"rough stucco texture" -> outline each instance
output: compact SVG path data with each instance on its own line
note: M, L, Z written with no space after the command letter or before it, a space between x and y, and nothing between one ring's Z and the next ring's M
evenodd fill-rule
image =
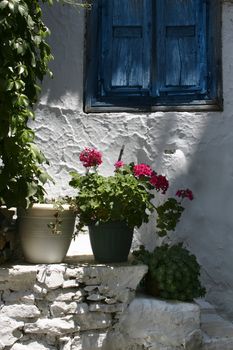
M177 188L192 188L196 199L188 204L182 220L172 237L184 240L186 245L196 254L200 263L203 267L203 279L208 291L208 298L233 317L233 277L232 273L233 255L233 135L233 104L232 100L233 88L233 43L232 39L233 25L233 5L226 2L223 6L223 66L224 112L198 113L182 113L172 112L168 113L134 114L121 113L87 114L83 113L82 97L83 93L84 22L82 10L75 10L67 6L56 5L46 10L45 20L52 32L50 39L55 59L51 67L54 73L53 80L46 79L41 100L37 107L36 120L32 126L36 129L39 145L50 161L49 173L54 177L56 184L48 186L49 196L71 194L68 184L70 170L77 169L81 170L78 160L78 155L83 146L94 146L101 150L104 156L104 163L101 167L102 174L110 174L113 170L113 164L117 159L121 146L125 143L124 161L146 162L170 179L170 195L174 194ZM141 242L151 248L156 244L155 223L152 219L150 224L142 228L135 236L137 242ZM171 150L173 154L167 154L166 150Z

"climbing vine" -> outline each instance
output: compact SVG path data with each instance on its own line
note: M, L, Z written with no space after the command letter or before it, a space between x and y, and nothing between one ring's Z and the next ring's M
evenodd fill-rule
M0 3L0 205L15 206L21 206L25 207L34 201L39 201L44 196L44 190L43 185L47 181L48 176L41 166L46 160L43 154L37 147L35 143L35 136L34 132L28 125L28 120L34 117L33 107L37 100L41 89L40 84L47 73L51 75L48 64L52 57L50 48L46 41L49 31L42 20L42 11L40 6L38 0L1 0ZM43 0L43 2L51 3L51 0Z

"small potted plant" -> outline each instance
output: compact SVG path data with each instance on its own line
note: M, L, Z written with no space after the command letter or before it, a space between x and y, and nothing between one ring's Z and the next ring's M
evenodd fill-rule
M18 226L24 258L27 262L34 263L58 263L62 262L68 250L73 235L76 215L71 208L71 202L72 200L67 197L62 199L61 198L44 201L44 203L35 203L26 209L22 208L18 208Z
M115 168L114 175L106 177L99 174L97 170L102 161L102 155L97 149L85 148L80 155L80 160L86 169L84 176L74 171L71 174L72 178L70 182L71 186L78 190L77 196L75 198L75 205L77 214L79 221L78 226L78 230L82 229L87 224L89 231L91 244L95 259L99 262L107 263L110 262L123 262L127 260L132 241L134 227L140 227L142 223L148 222L150 214L155 210L153 200L155 191L165 194L168 188L168 182L165 176L159 175L146 164L136 164L132 163L127 165L120 160L115 163Z

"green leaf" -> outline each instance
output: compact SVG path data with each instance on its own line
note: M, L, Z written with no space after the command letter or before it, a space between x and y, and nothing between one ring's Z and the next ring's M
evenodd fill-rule
M21 75L24 73L24 76L27 71L26 66L21 64L18 66L18 74Z
M27 3L20 3L18 6L18 10L21 15L25 17L28 15L28 8L26 4Z
M24 89L25 85L25 83L21 80L16 80L14 83L16 90Z
M13 89L14 85L14 81L10 80L7 82L6 89L6 91L9 91Z
M2 0L0 3L0 10L3 10L5 7L6 9L6 7L8 4L8 0Z
M27 96L23 94L22 94L18 95L18 97L16 103L20 106L22 106L27 107L29 104L29 100Z
M41 37L37 35L38 36L34 36L33 39L34 42L36 46L40 46L38 45L40 44L42 39L41 38Z
M27 24L30 30L33 30L35 23L30 15L28 15L27 18Z
M33 156L40 164L44 162L46 159L42 152L39 149L34 143L31 143L30 146L30 150Z
M39 94L41 92L41 88L38 84L34 84L34 88L35 88L37 94Z
M42 172L39 177L40 182L43 184L44 184L49 180L52 178L45 172Z
M21 140L25 143L29 143L33 141L34 139L34 132L32 130L28 129L29 130L23 130L21 134Z
M37 191L38 187L38 185L34 182L29 182L31 183L27 183L27 188L28 194L27 192L27 197L31 197L35 195Z
M34 69L36 66L36 61L34 53L32 51L31 58L31 65Z
M13 12L15 11L15 3L11 1L8 1L8 5L9 9Z

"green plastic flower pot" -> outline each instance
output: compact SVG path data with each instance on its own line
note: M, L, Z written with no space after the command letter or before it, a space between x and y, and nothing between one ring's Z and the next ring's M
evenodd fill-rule
M127 226L125 222L119 221L112 222L108 222L95 225L90 225L89 230L90 240L93 253L96 261L100 263L113 263L126 262L128 258L129 253L132 242L133 234L134 229Z

